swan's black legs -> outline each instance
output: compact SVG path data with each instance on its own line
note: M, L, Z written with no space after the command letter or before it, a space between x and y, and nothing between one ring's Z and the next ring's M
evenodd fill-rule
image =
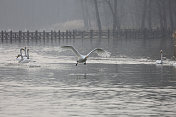
M78 61L77 60L76 67L78 65Z
M78 61L77 60L76 67L78 65ZM86 65L86 62L84 62L84 65Z

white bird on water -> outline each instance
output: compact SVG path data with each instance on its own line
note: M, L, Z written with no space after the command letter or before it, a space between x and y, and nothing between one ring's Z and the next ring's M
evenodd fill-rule
M20 50L20 54L18 54L16 60L20 63L29 63L30 62L29 55L29 49L26 50L26 47L25 49L21 48ZM25 56L23 56L22 51L25 51ZM22 58L19 58L20 57Z
M25 56L22 58L26 57L26 59L29 54L27 51L27 48L26 47L24 48ZM28 54L28 55L27 56L27 54Z
M22 58L23 60L23 56L22 51L25 49L21 48L20 51L20 55L19 53L16 57L16 60L19 62ZM21 57L21 58L20 59L20 57Z
M109 57L111 53L99 48L96 48L91 51L86 55L83 55L78 52L73 46L63 46L60 48L72 50L73 52L77 57L77 61L76 65L77 67L78 63L82 63L86 64L86 62L91 53L95 52L100 56L105 57Z
M156 64L163 64L163 52L164 51L160 50L160 58L161 56L160 60L156 60Z

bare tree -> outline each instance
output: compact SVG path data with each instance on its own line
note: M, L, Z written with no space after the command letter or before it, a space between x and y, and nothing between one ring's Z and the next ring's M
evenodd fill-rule
M146 14L147 4L147 0L144 0L143 12L142 15L141 27L142 31L145 27Z
M166 29L167 27L166 13L166 5L165 7L166 3L165 5L165 0L159 0L155 2L158 4L158 12L160 23L160 28L162 29Z
M95 7L96 15L97 23L99 32L101 32L102 28L101 27L101 23L99 13L97 2L97 0L94 0Z
M106 0L106 1L108 4L112 14L113 20L113 30L119 30L120 29L120 25L118 16L117 11L117 0L114 0L114 9L112 6L113 3L109 0Z
M87 1L83 0L80 0L81 4L82 13L84 24L84 29L87 29L88 27L88 19L86 14L85 3Z
M163 25L164 25L163 29L167 29L167 21L166 16L167 18L166 13L166 2L167 1L163 0L162 4L163 14Z
M152 28L152 24L151 13L151 9L152 11L151 6L152 0L148 0L148 27L150 31Z
M169 3L168 7L169 5L169 13L170 25L171 30L175 29L174 28L173 15L173 14L172 1L170 0L169 1L168 5Z

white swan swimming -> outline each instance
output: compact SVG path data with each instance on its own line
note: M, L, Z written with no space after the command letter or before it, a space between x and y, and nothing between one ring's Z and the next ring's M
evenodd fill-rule
M30 62L29 55L29 49L27 49L27 50L24 56L23 57L22 51L25 51L25 49L21 48L20 50L20 54L16 56L18 57L15 59L17 59L19 63L29 63ZM19 58L20 57L22 58Z
M86 55L83 55L78 52L73 46L63 46L60 48L72 50L74 54L78 57L77 60L76 66L79 64L77 63L82 63L86 64L86 62L88 58L91 53L96 52L99 56L108 57L110 56L110 52L108 52L102 49L98 48L93 49L93 50Z
M160 60L156 60L156 64L163 64L163 52L164 51L160 50L160 58L161 56Z
M176 66L176 62L172 64L175 68Z
M24 47L25 57L27 57L27 49L28 48Z
M23 58L23 56L22 51L25 49L21 48L20 51L20 55L19 53L16 57L16 59L18 62L22 60Z

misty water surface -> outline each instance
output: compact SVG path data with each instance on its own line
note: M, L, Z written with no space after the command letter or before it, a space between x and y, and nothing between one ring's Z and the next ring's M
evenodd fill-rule
M156 65L154 61L160 57L159 51L163 48L164 56L170 58L172 54L172 49L171 40L167 39L163 41L160 39L147 40L141 39L104 39L100 41L87 39L66 40L60 39L62 40L46 40L46 42L40 41L31 41L28 43L24 41L19 42L15 40L11 43L5 40L0 44L0 116L5 117L23 117L27 116L34 117L43 116L41 117L72 116L103 116L107 117L126 116L169 116L174 117L176 114L176 68L169 63L173 62L169 59L162 65ZM76 61L74 55L70 51L62 52L60 46L63 45L72 45L80 51L80 53L86 54L92 49L96 47L104 48L105 49L112 53L110 58L104 58L98 57L94 53L87 62L87 65L80 64L76 67L75 65ZM19 53L19 49L25 46L30 49L30 57L32 61L26 64L20 64L15 60L15 56Z

